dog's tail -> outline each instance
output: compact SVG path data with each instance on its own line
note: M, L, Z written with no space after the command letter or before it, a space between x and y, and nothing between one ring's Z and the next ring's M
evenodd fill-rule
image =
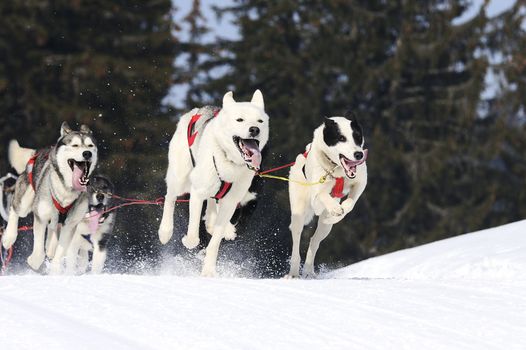
M36 151L32 149L26 148L21 147L16 140L11 140L9 144L8 151L8 156L9 162L16 171L19 174L23 173L30 158L34 155Z

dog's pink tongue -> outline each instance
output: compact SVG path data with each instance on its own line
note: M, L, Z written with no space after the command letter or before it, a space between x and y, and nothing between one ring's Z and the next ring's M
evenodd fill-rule
M102 212L99 212L95 210L93 210L89 212L88 217L88 226L90 233L91 234L95 234L98 228L100 218L102 214Z
M81 182L81 177L82 179L84 173L82 169L81 169L75 164L73 167L72 185L74 190L81 192L86 191L86 186L82 185Z
M257 143L254 141L244 141L244 146L252 153L251 158L251 166L257 170L259 170L261 165L262 157L262 156Z

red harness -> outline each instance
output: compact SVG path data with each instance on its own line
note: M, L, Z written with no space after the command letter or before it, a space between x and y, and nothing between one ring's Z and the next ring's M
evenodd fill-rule
M192 116L187 129L187 134L188 146L191 147L195 141L196 137L197 137L198 133L197 131L194 131L195 127L195 125L199 119L203 116L200 114L196 114ZM213 117L216 117L220 110L221 109L215 109Z
M202 116L202 114L194 114L191 118L187 130L187 138L189 149L193 144L198 134L198 131L195 131L195 126ZM220 179L221 183L220 187L218 191L212 198L219 200L223 198L230 190L232 186L232 183L224 181ZM195 166L195 161L191 149L190 150L191 160L193 165ZM213 117L216 117L220 110L221 109L215 109ZM214 167L215 165L215 158L214 160ZM217 172L217 166L216 169Z
M331 196L334 198L342 198L345 196L343 192L344 188L344 182L345 182L343 177L337 177L339 178L335 178L335 183L332 189L331 190ZM305 157L306 159L309 153L309 152L308 150L303 153L304 158ZM303 171L303 172L306 177L305 172L305 166L304 164Z
M33 171L34 165L39 154L37 151L29 160L26 167L26 170L29 182L34 191L36 192L36 188L34 180ZM73 203L68 206L64 207L60 204L56 198L52 195L52 201L55 207L59 212L59 213L63 215L67 214L73 205Z

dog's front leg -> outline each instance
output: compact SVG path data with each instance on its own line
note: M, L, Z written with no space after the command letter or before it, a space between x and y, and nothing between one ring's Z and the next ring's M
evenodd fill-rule
M36 215L34 215L33 230L34 241L32 254L27 258L27 262L32 269L37 270L39 269L45 258L45 247L44 247L46 228L46 222L44 221Z
M77 230L68 247L66 257L66 272L69 274L74 274L77 270L77 264L80 246L84 238L81 236L79 231Z
M87 270L89 263L89 254L87 250L85 249L80 249L78 259L78 272L81 273L85 273Z
M199 228L201 216L202 209L204 198L200 197L196 191L192 191L190 196L189 211L189 222L187 234L182 238L182 242L184 246L188 249L192 249L196 247L200 242L199 237Z
M102 272L104 265L106 259L107 253L106 247L101 248L101 247L98 242L94 242L93 249L92 266L91 273L95 274L99 274Z
M205 215L205 224L207 232L211 235L213 234L213 230L217 216L217 205L215 199L211 198L209 198L208 200L207 198L207 203Z
M321 215L324 211L329 217L339 217L344 214L344 210L338 201L332 197L329 193L325 192L320 192L314 197L314 201L313 206L317 215Z
M52 260L50 273L54 274L58 274L62 272L62 260L66 253L74 232L74 227L76 227L76 223L74 226L71 222L67 222L62 226L59 239L58 245L54 256Z
M55 253L58 242L58 231L59 229L58 218L54 218L56 219L52 219L52 220L48 226L47 233L46 244L46 254L48 258L52 259Z
M333 224L337 223L343 219L346 215L352 211L359 198L365 189L365 183L359 183L352 187L347 199L340 204L343 209L344 213L340 216L327 216L322 219L325 224Z
M26 217L31 211L35 193L27 182L25 173L18 178L16 184L16 188L13 201L9 210L8 223L5 231L2 237L2 244L5 249L9 249L16 241L18 234L18 229L19 217Z
M216 266L218 253L221 241L224 238L225 230L231 219L237 206L237 201L230 200L222 200L220 204L214 229L214 233L207 247L201 275L207 277L214 277L216 274Z
M2 237L2 244L5 249L9 249L15 242L17 238L18 234L18 228L19 216L13 207L11 207L9 213L8 222L7 227Z

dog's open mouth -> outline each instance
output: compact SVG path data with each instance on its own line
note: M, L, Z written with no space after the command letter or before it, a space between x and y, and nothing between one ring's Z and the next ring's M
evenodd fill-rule
M365 149L364 151L364 155L363 159L359 160L351 160L341 154L339 156L341 164L344 170L347 177L351 179L353 179L356 177L357 167L358 166L364 163L367 157L366 156L367 153Z
M83 161L79 162L73 159L69 159L68 164L71 169L73 174L72 177L72 185L75 191L83 192L86 191L86 187L89 181L89 171L91 166L91 162L87 161Z
M106 218L105 214L106 208L103 203L100 203L96 205L89 205L89 210L87 215L86 216L88 220L88 225L90 233L91 234L92 234L96 233L100 224L104 223L104 222Z
M260 168L262 158L260 149L259 148L259 141L255 139L243 139L237 136L233 136L233 140L237 147L243 159L246 163L249 168L257 172Z

